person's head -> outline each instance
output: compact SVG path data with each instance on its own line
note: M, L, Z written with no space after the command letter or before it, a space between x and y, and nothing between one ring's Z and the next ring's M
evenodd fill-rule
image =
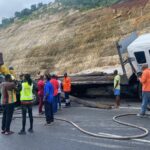
M23 80L24 75L22 74L21 73L19 77L21 81L22 80Z
M44 75L40 75L40 79L39 77L40 80L44 80Z
M5 81L10 82L11 82L12 78L11 80L11 76L12 75L8 74L6 75L5 76Z
M114 73L114 75L117 75L118 74L118 70L115 70Z
M28 82L29 85L32 85L32 82L30 74L25 74L24 77L25 81Z
M56 78L56 75L54 74L53 73L51 77L54 79Z
M55 75L56 80L58 80L58 75Z
M15 69L11 66L10 65L9 70L13 70Z
M67 77L68 76L67 73L64 73L64 77Z
M148 68L148 64L144 64L143 63L142 68L143 71Z
M45 77L46 81L49 81L51 77L50 76L49 74L45 74Z

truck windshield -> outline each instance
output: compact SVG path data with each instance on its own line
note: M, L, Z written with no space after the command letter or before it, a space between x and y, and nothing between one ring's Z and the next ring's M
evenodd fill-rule
M146 60L145 53L142 51L138 52L136 52L134 53L137 61L137 63L141 64L146 63Z

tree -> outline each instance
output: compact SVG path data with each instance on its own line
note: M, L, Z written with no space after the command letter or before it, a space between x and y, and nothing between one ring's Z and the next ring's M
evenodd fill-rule
M36 9L36 4L32 4L34 5L31 5L31 11L35 11L37 8Z
M2 24L0 24L4 27L14 22L14 18L3 18L2 20Z
M21 13L19 12L15 12L15 17L19 18L21 15Z
M38 3L38 9L42 7L43 5L43 3Z
M22 10L21 13L21 18L23 16L27 16L31 14L31 10L27 8L26 8Z

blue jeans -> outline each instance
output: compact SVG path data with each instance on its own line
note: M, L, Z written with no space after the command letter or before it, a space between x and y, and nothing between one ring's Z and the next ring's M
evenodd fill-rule
M150 92L143 92L142 95L142 103L141 110L141 114L145 114L147 107L147 106L150 102Z
M59 109L61 109L61 93L58 93L57 101L58 99L57 103L59 104Z
M64 92L65 96L65 100L66 106L70 106L70 101L69 96L70 92Z
M58 96L56 96L58 95L54 96L53 105L53 113L56 113L57 111L57 106Z
M54 121L53 111L53 107L52 103L50 103L47 101L44 102L45 107L45 111L46 121L48 124Z

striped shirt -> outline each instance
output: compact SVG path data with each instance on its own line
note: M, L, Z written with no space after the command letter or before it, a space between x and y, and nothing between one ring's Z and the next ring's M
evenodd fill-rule
M15 82L4 82L0 84L0 89L1 95L0 104L2 105L15 103L16 101L16 96L15 87L16 87L14 83Z

